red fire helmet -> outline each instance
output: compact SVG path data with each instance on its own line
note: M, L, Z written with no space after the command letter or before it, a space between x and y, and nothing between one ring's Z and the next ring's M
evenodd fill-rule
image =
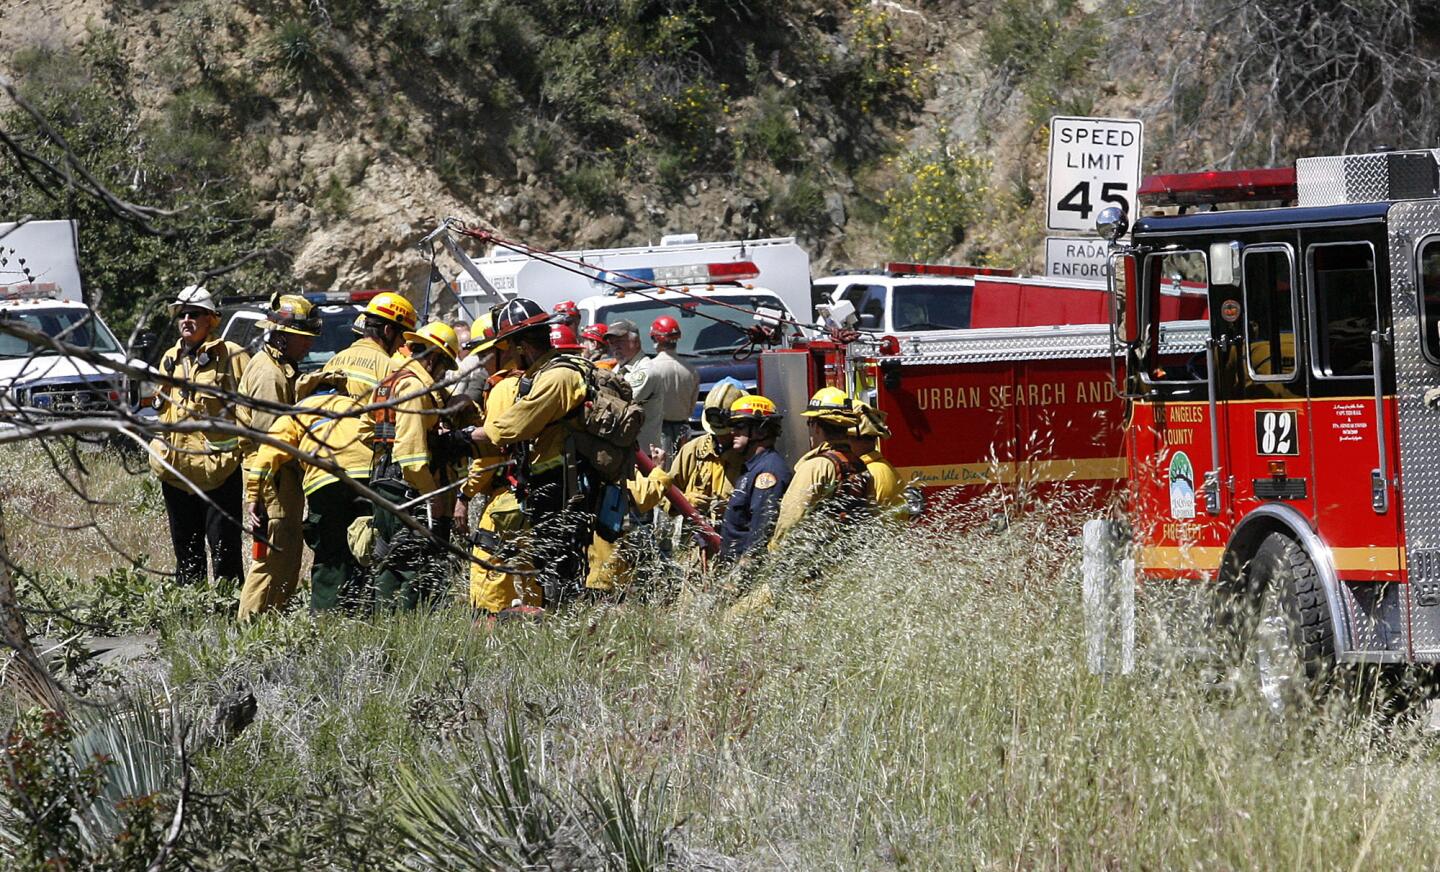
M550 327L549 337L552 348L559 350L574 350L580 348L572 328L564 324L555 324Z
M662 339L671 341L680 339L681 330L677 321L672 316L660 316L653 321L650 332L651 338L658 341Z

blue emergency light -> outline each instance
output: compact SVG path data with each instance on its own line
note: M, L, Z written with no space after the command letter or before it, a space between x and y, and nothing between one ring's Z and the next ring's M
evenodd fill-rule
M654 285L662 286L697 285L732 283L759 277L759 270L755 263L748 261L734 261L719 263L674 265L651 267L640 267L598 272L595 281L609 286L623 288L641 288Z

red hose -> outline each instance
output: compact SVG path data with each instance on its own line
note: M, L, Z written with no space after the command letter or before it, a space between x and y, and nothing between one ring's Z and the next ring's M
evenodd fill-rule
M682 515L697 526L700 537L700 544L705 553L713 556L719 552L721 545L721 538L704 516L695 509L678 487L671 483L666 486L665 492L672 505L676 507ZM643 474L647 475L657 467L649 456L637 449L636 454L637 465Z

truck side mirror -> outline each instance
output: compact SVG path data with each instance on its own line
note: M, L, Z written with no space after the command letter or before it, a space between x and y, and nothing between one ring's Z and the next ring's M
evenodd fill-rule
M134 357L147 360L156 343L156 334L152 331L142 331L135 338L131 347L131 355Z

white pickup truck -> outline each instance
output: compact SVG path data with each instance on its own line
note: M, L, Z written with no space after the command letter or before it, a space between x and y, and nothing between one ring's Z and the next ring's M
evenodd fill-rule
M135 401L131 384L119 371L59 353L44 343L32 343L2 328L6 321L92 352L119 365L132 361L103 319L82 301L74 221L37 221L20 224L0 223L0 425L46 417L106 414L134 409Z

